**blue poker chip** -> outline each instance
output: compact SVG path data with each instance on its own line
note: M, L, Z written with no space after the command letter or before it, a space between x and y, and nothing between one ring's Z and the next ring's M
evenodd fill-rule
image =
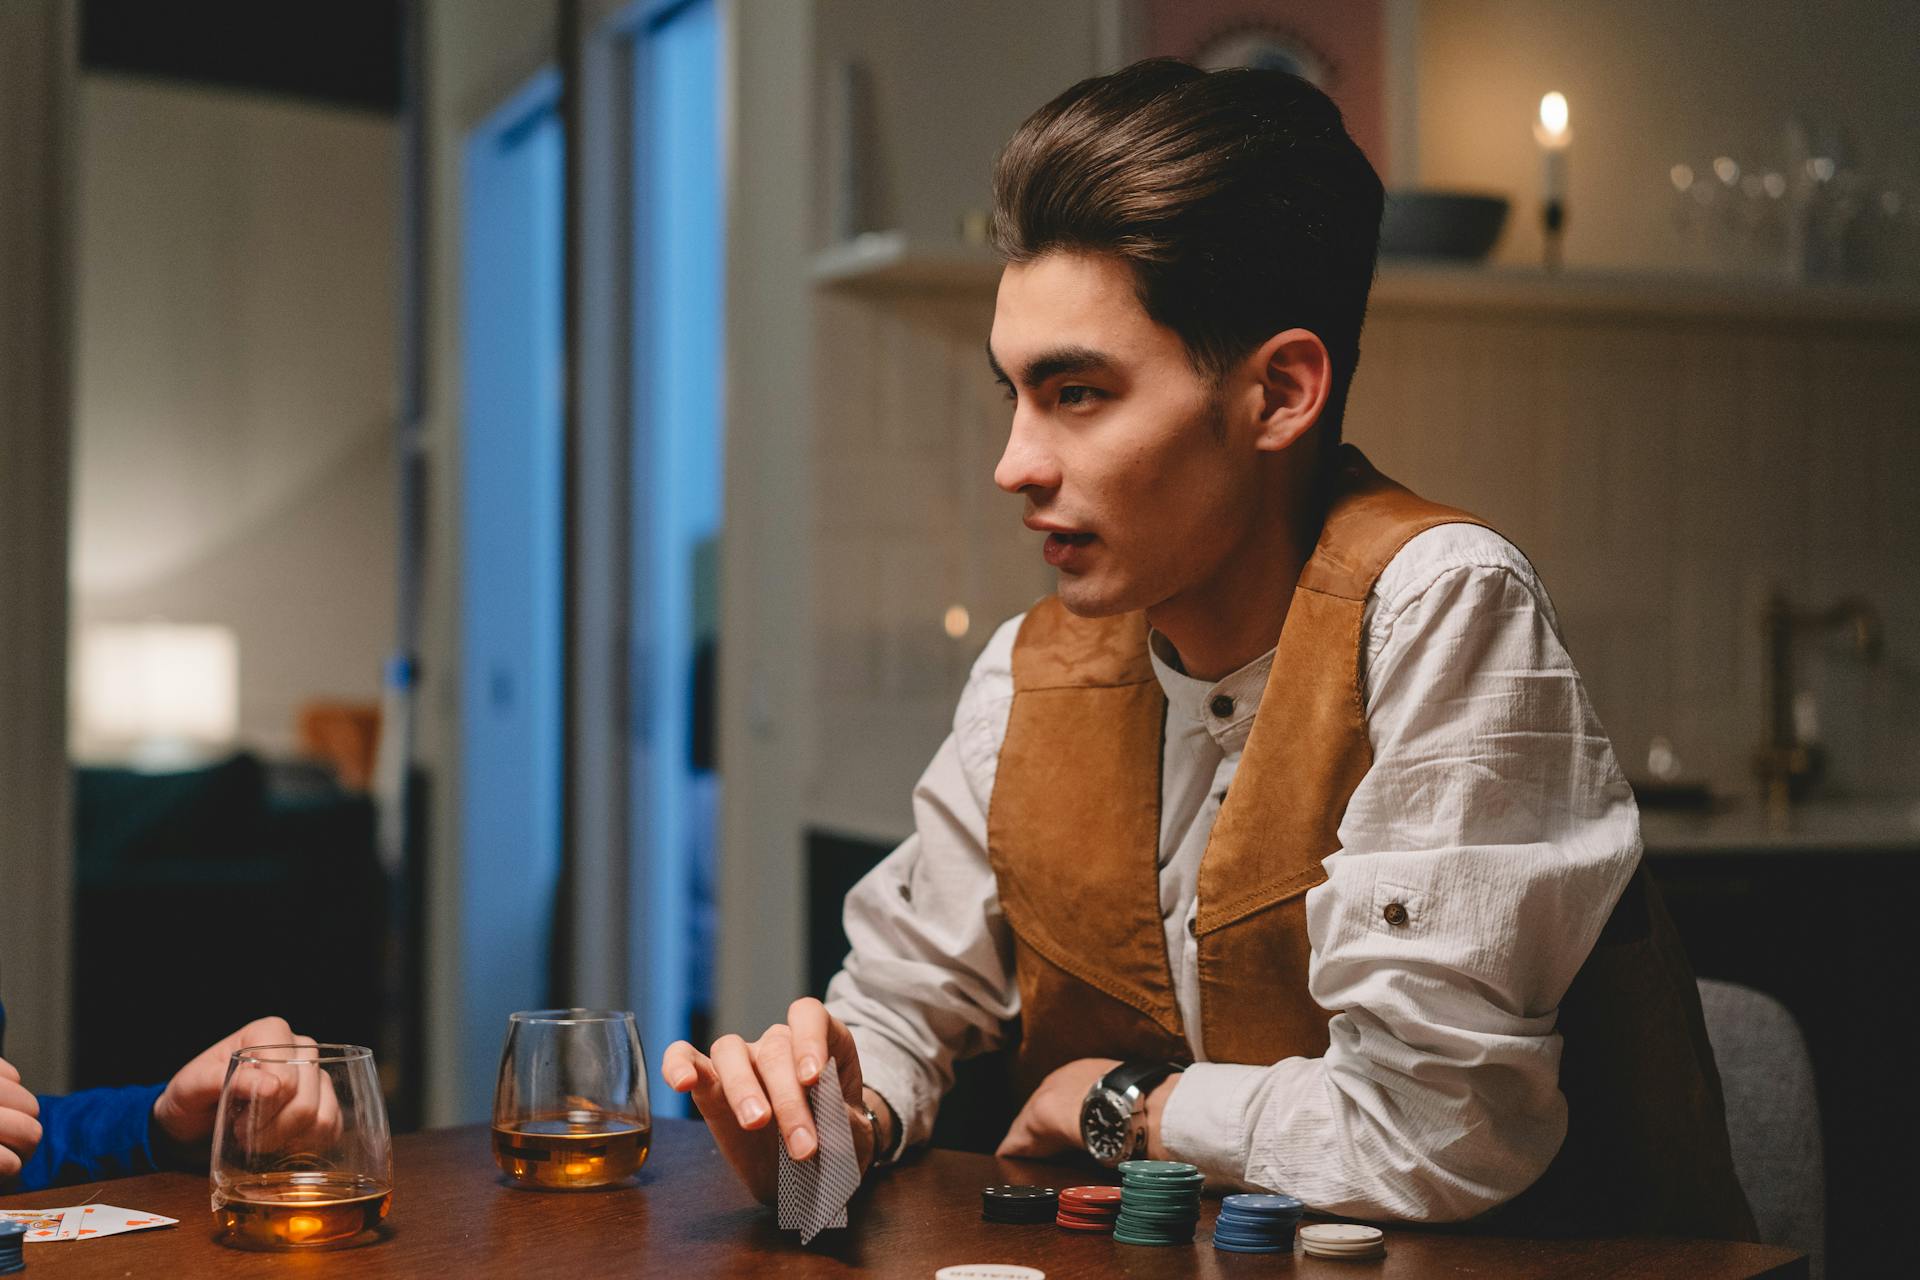
M1220 1251L1248 1254L1272 1254L1293 1252L1293 1243L1266 1245L1249 1245L1223 1241L1216 1237L1212 1246Z
M1250 1214L1299 1216L1304 1210L1304 1203L1292 1196L1282 1194L1243 1193L1225 1196L1221 1202L1223 1212L1228 1211Z
M1216 1220L1219 1226L1260 1234L1279 1234L1293 1231L1297 1225L1296 1220L1271 1220L1265 1221L1222 1213Z
M1229 1233L1264 1239L1278 1239L1290 1237L1294 1231L1293 1225L1286 1225L1277 1227L1252 1224L1224 1219L1217 1219L1213 1229Z

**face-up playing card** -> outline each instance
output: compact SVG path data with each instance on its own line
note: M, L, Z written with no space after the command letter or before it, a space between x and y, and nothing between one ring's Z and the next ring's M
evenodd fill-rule
M808 1094L819 1148L807 1161L790 1159L783 1140L779 1150L778 1183L778 1211L780 1228L801 1231L802 1244L808 1244L824 1229L848 1226L847 1204L859 1186L860 1174L846 1103L840 1087L837 1065L831 1058Z
M175 1225L177 1220L154 1214L124 1209L112 1206L90 1204L71 1211L75 1216L71 1223L62 1226L64 1231L71 1227L72 1234L61 1238L87 1239L131 1231Z
M29 1243L49 1242L61 1238L60 1234L66 1215L75 1210L63 1207L48 1209L12 1209L0 1210L0 1220L19 1223L29 1228L24 1240Z
M27 1243L42 1243L78 1239L88 1239L130 1231L176 1225L178 1220L158 1215L103 1205L87 1205L45 1209L22 1209L0 1210L0 1219L21 1222L28 1226Z

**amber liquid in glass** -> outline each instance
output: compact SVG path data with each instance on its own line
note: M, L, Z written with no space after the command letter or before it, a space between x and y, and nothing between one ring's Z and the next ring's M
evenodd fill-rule
M376 1228L389 1212L392 1189L366 1177L321 1171L299 1171L255 1175L228 1183L216 1195L214 1218L227 1242L245 1248L274 1250L334 1244L352 1239Z
M630 1119L590 1112L571 1112L556 1117L534 1118L492 1128L492 1147L497 1166L515 1180L538 1187L563 1189L605 1186L632 1176L644 1163L650 1150L650 1126L639 1125Z

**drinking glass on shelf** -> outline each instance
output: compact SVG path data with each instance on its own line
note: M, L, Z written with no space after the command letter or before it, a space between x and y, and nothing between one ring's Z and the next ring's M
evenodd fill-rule
M492 1146L497 1165L513 1181L537 1188L576 1189L609 1186L632 1176L644 1163L650 1150L651 1118L643 1053L632 1012L556 1009L512 1013L498 1077L492 1124Z
M390 1209L393 1184L388 1120L371 1049L345 1044L287 1044L246 1047L232 1054L217 1111L210 1168L213 1214L222 1242L244 1249L291 1250L362 1243L375 1237Z

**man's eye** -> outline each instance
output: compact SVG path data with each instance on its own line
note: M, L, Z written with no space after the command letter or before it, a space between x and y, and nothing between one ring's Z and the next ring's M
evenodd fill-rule
M1066 386L1061 389L1058 399L1061 405L1073 407L1089 404L1101 394L1094 388L1082 386Z

